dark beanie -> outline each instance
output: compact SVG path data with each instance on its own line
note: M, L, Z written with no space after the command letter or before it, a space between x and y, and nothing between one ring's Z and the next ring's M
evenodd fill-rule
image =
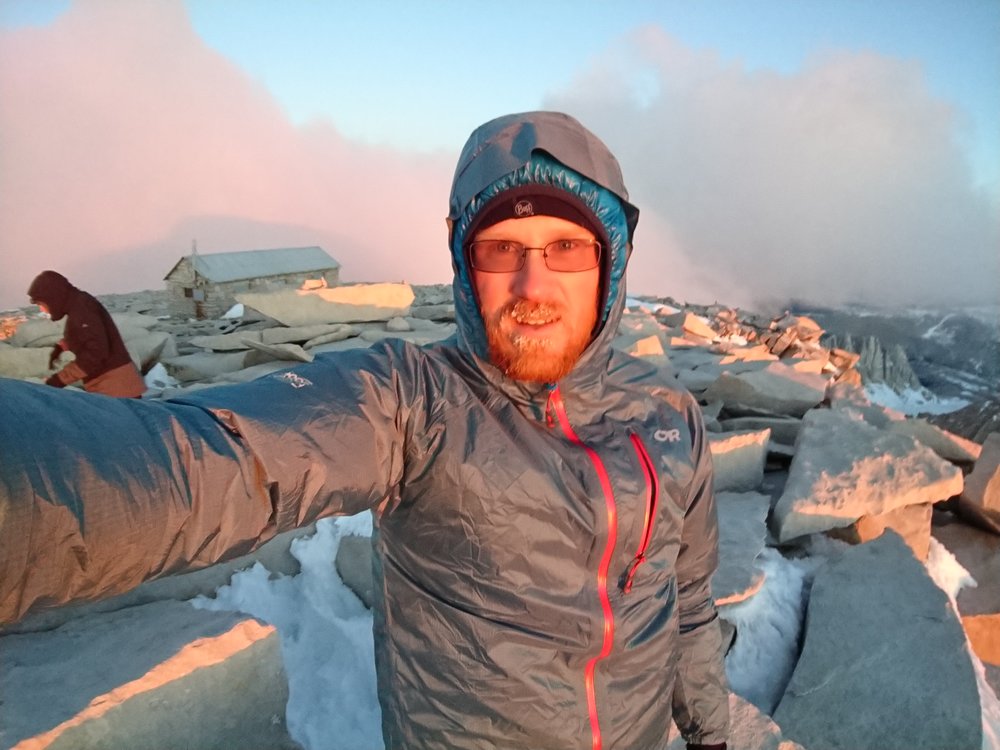
M502 192L492 198L473 218L465 235L467 242L471 242L477 233L493 225L509 219L537 216L550 216L566 220L583 227L591 232L604 247L609 247L609 242L602 224L590 208L577 196L554 186L542 184L526 184Z

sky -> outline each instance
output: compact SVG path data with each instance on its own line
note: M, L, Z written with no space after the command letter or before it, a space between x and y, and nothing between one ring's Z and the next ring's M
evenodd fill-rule
M629 292L767 309L795 299L812 304L915 306L1000 303L1000 0L757 0L667 0L620 3L511 0L503 5L462 1L363 3L307 0L0 0L0 308L26 305L25 290L36 273L51 267L94 294L163 287L163 277L183 254L319 244L341 263L345 281L448 282L451 277L444 220L454 162L468 133L492 116L535 109L566 110L606 141L620 160L632 200L642 210L628 279Z

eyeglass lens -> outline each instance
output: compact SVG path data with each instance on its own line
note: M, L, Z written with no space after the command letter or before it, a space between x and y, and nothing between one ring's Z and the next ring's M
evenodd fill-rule
M510 272L519 270L523 267L528 250L541 250L547 268L554 271L569 272L577 272L593 269L599 265L601 245L598 241L578 239L561 239L549 243L542 248L530 248L519 242L511 240L481 240L470 243L470 261L474 269L487 272Z

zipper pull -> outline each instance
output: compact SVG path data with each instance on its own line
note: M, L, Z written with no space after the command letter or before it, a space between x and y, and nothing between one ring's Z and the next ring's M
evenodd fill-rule
M545 412L545 418L546 426L550 429L555 428L554 406L553 402L558 385L554 383L551 383L546 386L548 391Z
M631 562L626 572L622 585L622 589L625 594L630 593L635 575L638 568L646 559L645 554L639 553Z

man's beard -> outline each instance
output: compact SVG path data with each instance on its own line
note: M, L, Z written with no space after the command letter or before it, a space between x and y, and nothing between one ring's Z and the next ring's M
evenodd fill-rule
M518 300L505 305L485 322L487 341L491 362L514 380L553 383L560 380L570 372L589 343L594 320L578 331L570 330L569 335L562 344L548 337L535 337L519 335L513 332L514 324L534 321L540 323L562 320L564 312L559 305Z

